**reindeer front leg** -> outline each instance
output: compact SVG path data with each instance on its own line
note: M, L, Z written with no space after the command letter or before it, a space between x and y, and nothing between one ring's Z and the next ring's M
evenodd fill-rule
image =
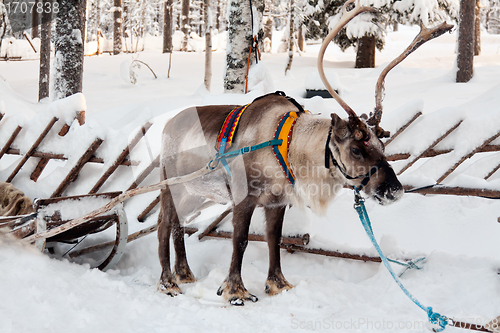
M266 224L266 235L269 251L269 270L265 288L265 292L270 295L275 295L284 290L289 290L294 287L285 279L282 273L280 261L280 241L282 233L282 228L286 206L273 208L265 208Z
M233 305L244 305L244 300L250 300L255 302L259 299L256 296L249 293L244 286L241 276L241 272L243 256L248 243L248 239L249 227L252 215L256 205L253 198L249 196L244 200L233 208L233 218L232 222L233 226L233 235L232 239L233 243L233 253L228 276L218 290L217 295L222 296Z

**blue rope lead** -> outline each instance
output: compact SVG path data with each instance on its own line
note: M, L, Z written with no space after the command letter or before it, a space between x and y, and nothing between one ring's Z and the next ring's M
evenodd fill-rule
M383 263L395 281L408 298L409 298L418 306L428 314L429 323L440 326L434 329L435 332L439 332L443 331L448 323L448 318L439 314L440 313L433 312L431 307L426 307L419 302L403 285L399 278L392 269L389 263L389 259L384 255L374 236L370 221L364 204L364 200L361 196L358 189L355 186L355 202L354 207L358 214L364 228L373 245L377 251Z
M269 146L280 145L284 142L280 139L275 139L273 140L267 141L257 145L242 148L237 150L224 153L222 149L217 153L215 158L208 163L208 168L211 170L215 169L218 165L221 160L224 164L226 159L235 157L264 148ZM229 173L229 168L226 168L228 171ZM225 141L224 144L225 147Z

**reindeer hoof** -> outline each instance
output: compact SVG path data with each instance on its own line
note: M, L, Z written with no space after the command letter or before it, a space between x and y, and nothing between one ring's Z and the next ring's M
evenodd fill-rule
M157 287L158 292L168 295L172 297L182 294L181 290L175 282L169 283L170 282L164 283L166 282L159 281Z
M268 295L272 296L276 295L280 293L284 290L289 290L293 288L293 284L292 286L287 280L283 278L282 280L277 281L268 279L266 282L265 291Z
M244 301L249 300L253 302L257 302L258 298L254 295L250 293L242 286L229 287L227 282L224 282L221 287L217 290L217 296L223 296L231 305L240 306L244 306Z
M194 275L189 268L186 270L176 270L174 275L176 280L177 284L189 283L193 283L197 280L196 279Z

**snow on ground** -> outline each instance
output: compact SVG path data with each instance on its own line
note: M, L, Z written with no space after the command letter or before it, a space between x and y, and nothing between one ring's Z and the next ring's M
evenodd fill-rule
M229 307L215 292L227 274L231 253L231 242L227 240L186 238L187 255L192 269L198 280L193 284L180 286L184 294L174 298L156 293L156 283L160 274L156 235L152 234L130 244L117 267L104 273L91 268L93 256L79 263L54 259L7 239L0 238L0 332L286 332L305 331L376 332L428 332L425 313L404 296L382 265L282 251L283 273L296 288L270 298L264 292L268 261L265 243L250 243L243 262L243 279L248 290L260 297L257 303L247 302L244 307ZM482 325L500 314L500 226L497 221L500 211L500 201L474 197L427 196L408 194L391 206L381 206L368 199L367 206L376 236L386 253L401 258L427 256L422 270L406 272L401 280L418 300L441 314ZM85 59L84 92L88 122L118 145L148 119L160 125L180 109L191 105L245 103L268 90L283 90L314 112L328 117L331 112L344 113L333 100L304 99L306 77L316 71L316 55L320 45L308 45L306 53L294 56L292 69L284 76L287 54L264 54L259 74L267 80L248 95L224 95L222 88L224 52L220 47L214 54L212 92L208 93L203 87L204 54L173 52L171 73L168 79L168 56L160 53L160 43L146 41L146 51L139 54L139 59L149 64L159 77L155 79L144 66L139 70L137 85L124 81L119 73L122 63L132 61L131 55L89 57ZM388 126L392 126L418 109L428 118L429 126L420 126L422 139L440 131L461 116L475 132L463 132L445 145L463 149L495 129L500 89L500 36L482 34L482 54L475 59L475 76L469 84L454 84L455 35L446 35L423 46L387 76L384 109ZM324 216L316 216L309 211L290 210L285 221L285 233L309 232L312 247L376 255L352 207L352 192L345 189ZM325 63L328 71L338 74L344 100L359 113L373 110L375 82L382 68L409 44L417 32L416 28L402 27L400 32L388 34L386 50L377 53L377 68L354 70L354 50L343 53L333 45L328 48ZM38 61L2 62L0 66L0 99L6 114L27 122L47 108L49 101L37 102ZM459 177L449 177L452 184L488 185L499 190L498 173L487 182L480 183L477 177L499 162L497 152L465 165ZM132 233L154 223L157 212L142 225L135 218L152 194L133 199L125 205ZM435 180L432 162L423 160L408 170L407 180L427 184ZM413 137L396 139L391 145L417 154L420 147ZM19 180L21 190L42 196L44 189ZM111 230L86 241L96 243L113 237ZM157 148L159 130L154 129L148 138L151 147ZM207 224L220 207L198 218L200 225ZM258 231L263 212L257 210L252 228ZM134 175L123 175L114 183L127 184ZM79 177L94 179L98 171L89 170ZM146 182L152 183L159 177L155 172ZM73 188L73 192L84 191L84 184ZM109 146L107 155L118 152ZM0 172L10 165L0 164ZM449 333L462 331L448 327ZM476 114L482 123L474 124ZM441 163L451 163L444 156Z

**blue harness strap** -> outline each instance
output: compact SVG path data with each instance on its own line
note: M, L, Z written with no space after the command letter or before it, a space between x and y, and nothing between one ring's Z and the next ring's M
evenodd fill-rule
M449 318L441 315L439 313L433 312L432 307L426 307L419 302L404 286L389 264L389 259L384 255L374 236L370 221L364 204L364 200L359 193L359 189L355 187L355 202L354 207L358 214L364 228L367 234L381 259L384 265L400 288L411 301L426 312L430 323L439 326L438 328L434 328L434 331L439 332L443 331L448 323Z

